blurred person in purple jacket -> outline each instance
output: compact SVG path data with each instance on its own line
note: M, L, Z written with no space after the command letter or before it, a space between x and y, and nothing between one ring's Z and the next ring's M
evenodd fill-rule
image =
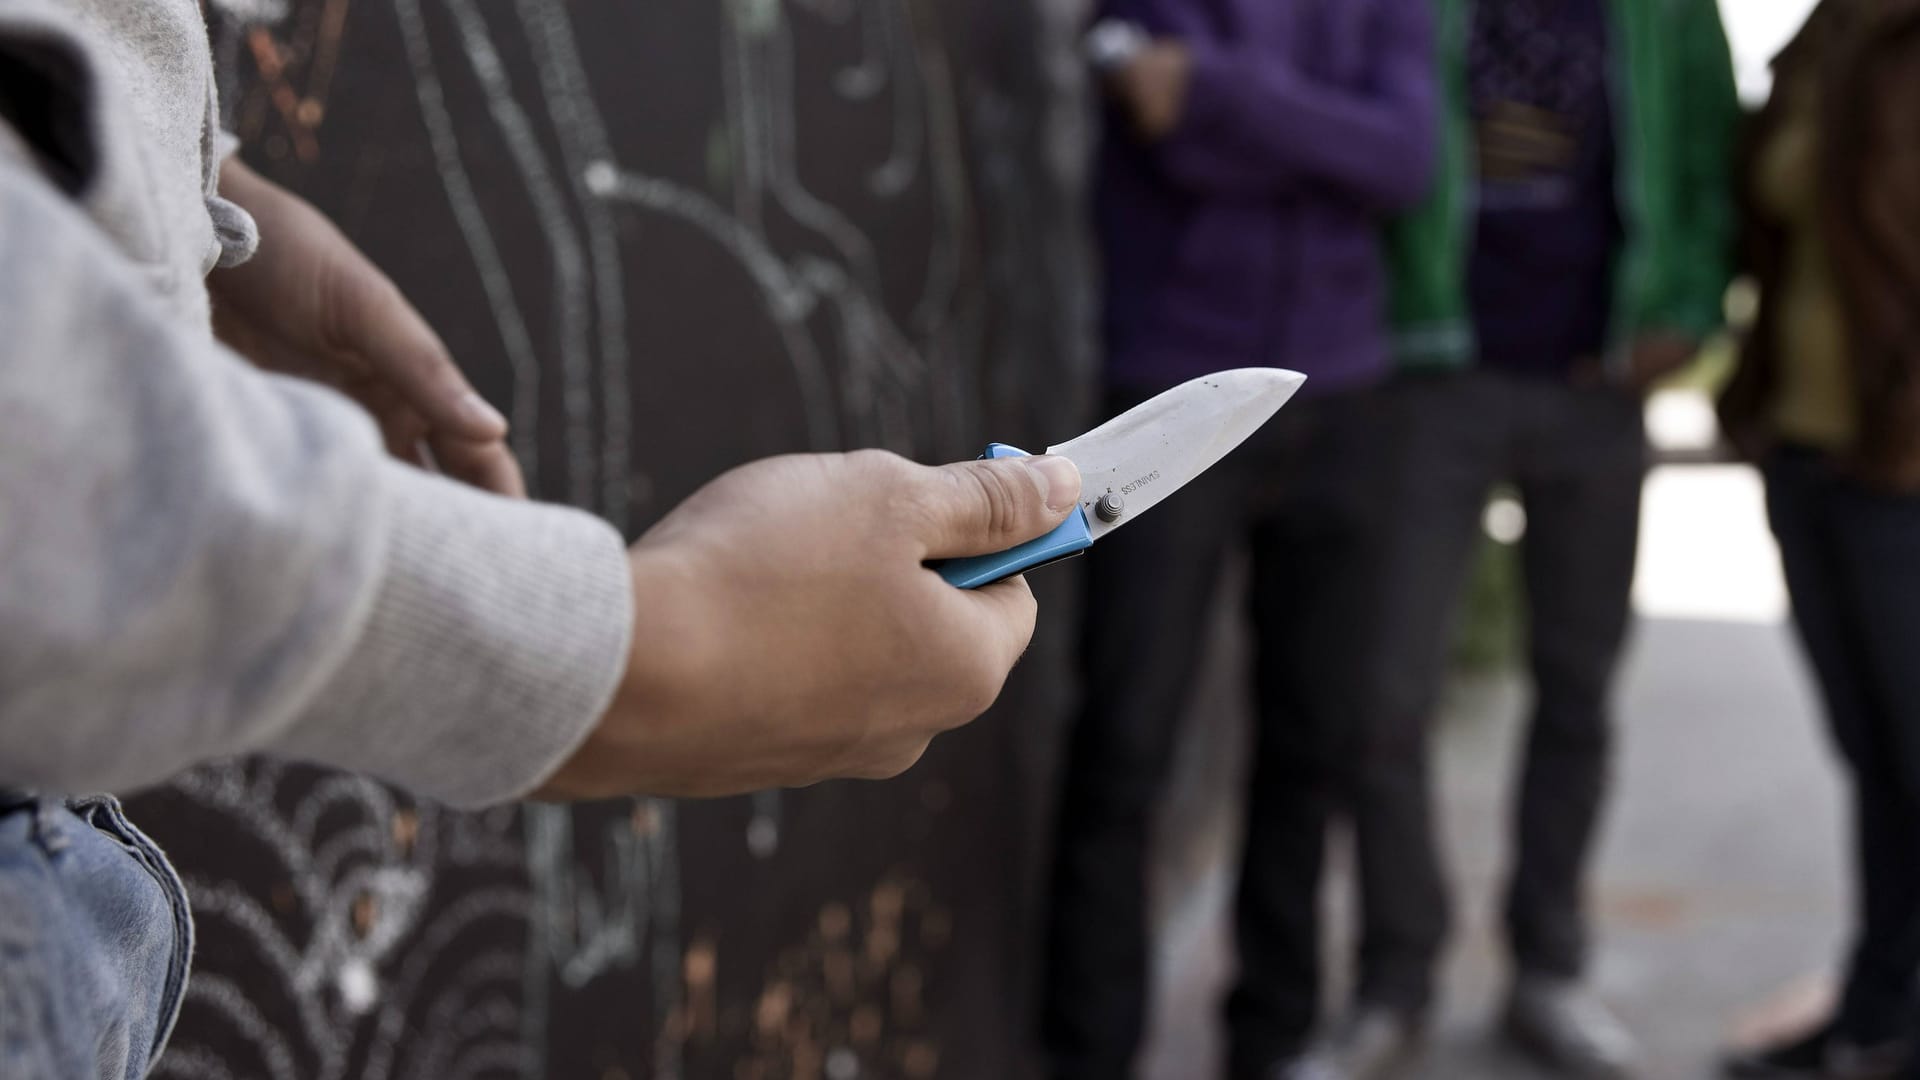
M1191 377L1253 364L1293 368L1310 376L1301 399L1161 511L1108 538L1089 560L1083 652L1086 693L1070 736L1052 887L1043 1026L1050 1071L1059 1079L1128 1076L1146 1024L1149 942L1146 889L1149 825L1166 780L1226 554L1241 544L1250 550L1258 718L1237 911L1239 978L1226 1007L1234 1078L1322 1076L1309 1053L1318 1012L1319 940L1316 909L1325 834L1345 783L1352 704L1368 634L1370 545L1379 531L1374 388L1389 368L1380 226L1425 195L1434 157L1438 89L1428 0L1105 0L1093 39L1109 110L1097 171L1096 216L1104 257L1108 408L1111 414Z

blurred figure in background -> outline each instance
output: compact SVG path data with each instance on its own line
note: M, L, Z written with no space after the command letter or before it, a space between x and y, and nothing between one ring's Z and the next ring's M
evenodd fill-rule
M1097 214L1104 251L1108 410L1112 414L1193 376L1252 364L1295 368L1311 376L1299 401L1159 512L1111 536L1089 560L1084 652L1086 697L1071 734L1052 894L1044 1031L1053 1076L1108 1080L1129 1075L1148 1019L1147 839L1193 682L1224 557L1235 544L1251 545L1253 574L1247 601L1257 637L1259 724L1238 908L1239 982L1227 1006L1234 1077L1306 1077L1304 1053L1315 1022L1318 977L1317 886L1328 816L1347 762L1372 563L1364 545L1378 532L1372 389L1388 369L1380 225L1424 195L1431 170L1437 89L1427 0L1108 0L1090 43L1109 92L1108 132L1099 160Z
M1514 809L1514 854L1504 913L1513 969L1505 1030L1548 1067L1571 1075L1616 1076L1630 1072L1635 1040L1583 985L1589 944L1582 894L1605 785L1610 734L1609 691L1627 628L1645 457L1640 392L1694 355L1701 338L1718 327L1730 259L1730 146L1738 115L1729 51L1713 0L1437 0L1447 99L1443 166L1433 199L1396 228L1394 314L1402 372L1391 392L1395 435L1390 493L1395 514L1381 548L1380 583L1384 598L1356 817L1363 911L1356 1007L1338 1035L1339 1061L1356 1077L1394 1073L1417 1049L1432 1005L1434 973L1448 925L1448 896L1434 842L1427 746L1454 612L1480 537L1483 508L1494 484L1513 482L1528 512L1523 554L1535 702Z
M1724 427L1741 450L1761 465L1798 631L1821 687L1832 734L1853 780L1857 909L1854 945L1837 1014L1817 1029L1727 1061L1730 1075L1753 1077L1891 1078L1913 1067L1920 974L1920 579L1920 146L1914 125L1920 112L1920 3L1913 0L1826 0L1776 63L1774 95L1754 125L1743 161L1744 261L1759 285L1760 305L1739 372L1722 402Z

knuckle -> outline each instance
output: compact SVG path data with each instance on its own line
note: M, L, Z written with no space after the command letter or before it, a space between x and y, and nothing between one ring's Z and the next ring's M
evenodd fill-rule
M873 780L888 780L896 778L913 768L923 757L931 742L922 739L902 748L896 747L879 756L862 770L862 778Z
M329 262L318 274L315 285L321 338L324 344L334 349L353 350L359 347L369 320L382 304L387 303L394 287L381 275L354 272L351 267Z
M1019 530L1022 514L1023 492L1020 486L1030 484L1023 476L1016 475L1014 470L1022 467L1015 465L1000 465L996 463L971 469L966 472L976 487L989 536L996 541L1012 536Z
M331 348L342 348L350 338L350 321L353 304L347 293L349 287L342 274L331 268L323 268L314 281L314 301L321 343Z
M1030 585L1024 576L1018 576L998 584L1007 598L1009 607L1006 623L1017 632L1019 648L1022 652L1030 640L1037 622L1039 603Z
M976 659L955 694L955 726L971 722L989 710L999 698L1008 674L1008 668L996 661L984 655Z
M421 369L441 395L450 398L472 391L471 384L455 362L449 349L437 336L428 331L408 334L410 348L406 351L409 361Z
M865 500L865 505L877 518L876 524L884 522L892 515L905 512L916 525L928 516L931 505L914 473L919 467L896 453L879 449L862 449L846 453L842 459L843 474L839 479L852 482L844 485L866 492L887 493L888 497Z
M853 467L865 470L887 471L897 469L907 464L906 459L895 453L887 450L874 448L864 448L851 451L845 455L846 459Z
M872 716L856 712L839 714L831 730L824 732L820 743L813 776L815 782L850 777L864 778L873 762L884 756L882 733L876 729Z

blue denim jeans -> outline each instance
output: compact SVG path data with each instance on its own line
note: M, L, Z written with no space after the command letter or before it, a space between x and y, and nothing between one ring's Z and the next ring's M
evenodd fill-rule
M165 1044L182 1000L192 943L188 904L181 883L157 847L127 821L117 800L107 795L64 801L0 792L0 1075L12 1080L137 1080L148 1073Z

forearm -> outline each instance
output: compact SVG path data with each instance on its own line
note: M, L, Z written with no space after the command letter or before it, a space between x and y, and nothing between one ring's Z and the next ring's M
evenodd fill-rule
M536 784L591 729L624 666L632 595L619 536L585 515L473 493L386 460L372 424L350 402L319 388L255 372L205 336L179 326L153 307L134 271L73 208L29 171L0 159L0 324L9 328L0 375L0 626L0 785L67 791L140 787L209 758L255 751L369 771L431 796L471 805L515 796Z
M624 542L613 528L585 513L481 493L384 459L376 466L389 516L383 566L371 584L372 602L349 650L268 749L273 753L376 775L459 806L485 805L523 796L562 764L598 724L628 664L635 598Z

